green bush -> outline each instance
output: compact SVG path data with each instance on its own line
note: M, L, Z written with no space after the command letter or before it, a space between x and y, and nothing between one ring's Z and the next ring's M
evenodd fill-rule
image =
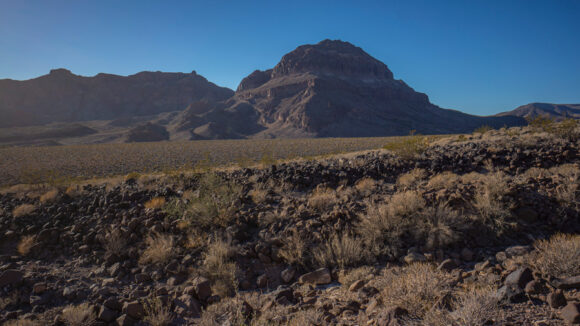
M393 152L397 155L404 159L411 159L419 155L423 154L428 147L429 146L429 142L428 138L420 135L412 135L403 138L399 140L395 140L384 145L383 148Z

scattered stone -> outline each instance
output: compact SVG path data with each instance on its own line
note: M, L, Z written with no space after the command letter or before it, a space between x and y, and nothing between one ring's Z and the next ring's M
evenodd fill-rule
M211 285L208 279L207 279L203 277L197 277L192 281L192 285L194 286L197 297L199 300L206 301L212 294Z
M317 270L303 275L299 278L299 283L311 283L317 285L329 284L332 281L330 271L326 268L321 268Z
M144 309L142 305L139 301L134 301L132 302L126 302L124 303L122 311L130 317L137 320L143 318L144 314Z
M556 290L556 291L549 293L546 299L547 303L549 304L551 308L557 309L566 305L567 301L562 291L560 290Z
M115 326L133 326L136 322L136 320L135 320L126 314L124 314L117 318L115 322Z
M118 317L118 312L105 306L106 305L102 305L97 316L98 319L107 322L111 322L114 320Z
M426 260L425 256L423 254L415 252L409 252L403 259L403 260L406 264L410 264L418 262L425 262Z
M575 324L580 323L580 303L574 302L569 302L561 311L561 318L569 324Z
M281 272L281 279L286 283L290 283L294 278L296 270L292 267L288 267Z
M33 293L37 294L41 294L45 292L47 290L47 286L46 283L42 282L41 282L33 285Z
M13 286L21 282L23 278L23 273L17 270L13 270L9 269L11 270L6 270L0 274L0 288L2 288L8 285L12 285Z
M542 285L539 281L535 280L531 280L533 281L528 282L525 287L524 290L527 294L533 295L540 294L542 290Z
M177 314L191 317L195 318L199 318L201 315L201 311L202 311L200 303L192 296L187 294L185 294L174 300L175 311Z
M533 277L532 272L529 268L525 267L522 267L508 275L505 280L504 283L506 285L517 285L521 290L525 287L527 283L533 280Z
M577 276L565 278L563 279L556 279L552 281L552 283L556 288L561 289L580 289L580 275L577 275Z
M365 282L364 280L358 280L350 285L349 290L349 291L354 292L358 291L360 289L364 286Z
M457 268L457 265L453 259L447 259L445 260L439 264L438 269L438 270L451 271L456 268Z

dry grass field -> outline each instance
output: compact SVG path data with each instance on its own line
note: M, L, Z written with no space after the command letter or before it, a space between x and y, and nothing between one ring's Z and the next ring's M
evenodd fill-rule
M377 138L337 138L303 139L243 140L219 140L176 142L165 142L60 146L38 147L14 147L0 148L0 186L22 183L39 183L43 182L58 183L73 179L84 179L117 175L123 175L134 172L138 173L174 170L184 168L192 168L199 165L224 166L230 165L245 166L259 163L268 164L278 160L298 158L308 158L316 156L380 148L387 143L401 139L403 137L379 137Z

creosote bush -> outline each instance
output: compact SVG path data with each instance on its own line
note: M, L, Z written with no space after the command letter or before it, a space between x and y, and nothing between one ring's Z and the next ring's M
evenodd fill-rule
M313 191L308 200L308 205L313 208L321 212L329 210L336 204L338 200L336 193L333 189L327 188L318 188Z
M558 277L568 277L578 275L578 266L580 266L580 235L558 234L547 240L540 240L535 245L535 250L527 257L529 262L535 269L543 274Z
M418 135L412 135L404 137L400 140L390 142L383 146L384 149L391 151L397 155L404 159L411 159L415 157L424 153L429 146L429 139L426 137Z
M232 182L226 181L221 177L214 173L205 173L200 177L197 196L193 196L186 205L183 218L191 221L193 226L198 226L204 228L227 227L232 221L238 208L234 202L239 199L242 193L242 187Z

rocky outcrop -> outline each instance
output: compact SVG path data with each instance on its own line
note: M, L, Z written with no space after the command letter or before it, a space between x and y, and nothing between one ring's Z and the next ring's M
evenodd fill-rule
M127 137L126 142L143 142L158 141L169 140L169 134L165 127L156 124L150 123L145 123L147 124L140 125L134 128L129 131Z
M393 74L385 64L372 57L361 49L347 42L326 40L317 44L301 46L284 56L274 68L264 71L255 71L241 81L234 97L220 106L212 109L213 114L203 113L181 117L177 124L190 127L194 135L196 128L212 122L221 126L225 122L214 118L231 119L241 107L245 110L244 116L255 115L258 127L247 131L237 131L237 136L264 138L287 137L351 137L404 135L413 130L428 134L470 132L483 125L497 126L524 124L524 119L517 117L480 117L468 115L458 111L442 109L430 103L427 95L417 92L402 81L393 78ZM212 138L229 138L232 132L224 131L212 134ZM230 130L240 122L227 121Z

